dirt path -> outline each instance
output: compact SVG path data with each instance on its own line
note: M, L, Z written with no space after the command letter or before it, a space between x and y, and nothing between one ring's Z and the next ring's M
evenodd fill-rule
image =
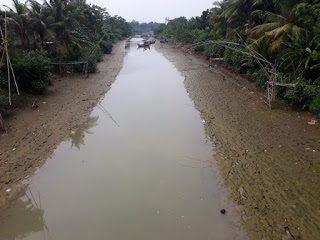
M242 206L242 225L252 239L319 239L320 231L320 190L319 186L320 166L320 126L307 124L313 116L309 113L292 111L286 108L280 108L269 111L263 103L263 93L258 91L247 81L238 77L236 79L216 73L214 73L223 69L217 68L213 71L208 68L208 62L196 56L183 52L180 48L168 45L160 45L156 47L186 76L185 85L198 110L205 121L205 128L208 135L215 144L215 156L226 186L230 191L230 197Z
M9 129L8 133L0 137L0 208L5 207L8 200L16 196L22 186L20 182L34 173L50 156L55 148L75 130L81 124L86 121L92 109L103 95L108 91L122 67L125 50L124 48L125 42L123 41L114 45L113 52L109 55L104 55L104 61L98 64L99 73L91 74L86 80L82 76L65 78L55 80L54 84L49 90L48 94L38 98L38 108L34 109L30 107L15 114L8 119L6 119ZM9 192L5 192L9 189L13 189Z

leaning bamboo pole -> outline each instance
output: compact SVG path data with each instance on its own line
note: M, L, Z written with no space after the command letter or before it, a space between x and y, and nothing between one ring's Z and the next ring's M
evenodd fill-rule
M266 94L265 98L265 102L269 107L271 110L272 106L272 102L275 98L275 90L274 86L276 85L276 81L277 71L275 64L274 64L270 62L262 55L253 49L251 48L243 41L243 43L237 43L225 41L217 41L209 40L211 41L199 42L192 45L191 45L190 49L193 49L200 46L203 46L211 44L215 44L232 50L238 52L240 52L245 55L252 57L257 63L262 70L265 75L268 79L268 85Z
M9 54L8 49L8 39L7 24L7 20L6 13L5 11L4 26L4 33L1 27L0 28L0 32L2 40L2 52L3 50L2 58L0 63L0 67L2 65L4 56L6 57L7 68L7 72L8 76L7 75L8 83L8 89L9 101L9 105L11 105L11 74L16 88L17 95L20 95L19 90L17 83L12 65Z

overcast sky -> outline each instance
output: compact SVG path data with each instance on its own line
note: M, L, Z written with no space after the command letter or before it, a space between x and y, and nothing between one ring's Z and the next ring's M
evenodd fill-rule
M212 7L212 3L216 0L151 0L147 1L119 0L87 0L87 2L98 5L102 7L106 8L110 15L118 15L124 18L128 21L132 21L133 19L140 22L148 22L152 21L157 22L164 22L166 17L168 17L171 19L182 16L189 18L193 16L200 16L203 11ZM12 0L0 0L0 5L12 5ZM20 0L18 1L24 2L24 0ZM42 0L37 1L42 2Z

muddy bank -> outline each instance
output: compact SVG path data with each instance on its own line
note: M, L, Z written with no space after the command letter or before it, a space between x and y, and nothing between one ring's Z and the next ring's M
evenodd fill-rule
M258 91L252 84L241 78L233 78L231 73L220 75L222 69L216 68L210 69L206 61L172 46L158 44L157 48L168 59L185 75L185 85L196 107L205 121L206 132L214 143L215 158L224 179L223 184L230 190L230 197L241 206L242 220L242 226L252 239L318 239L320 232L320 190L319 185L320 163L320 125L308 125L312 115L305 112L296 112L287 108L267 109L262 100L264 93Z
M98 101L109 89L122 67L125 50L125 42L123 41L114 45L113 52L109 55L105 55L103 60L98 66L98 73L92 74L87 78L80 76L72 76L54 80L53 86L49 88L48 94L37 98L39 107L37 108L29 108L19 111L6 120L8 128L8 134L3 134L0 138L0 207L4 208L9 198L13 198L18 193L21 186L21 181L34 173L38 167L42 165L61 141L67 138L80 125L87 120L92 108L96 105ZM5 192L9 189L13 189L9 192Z

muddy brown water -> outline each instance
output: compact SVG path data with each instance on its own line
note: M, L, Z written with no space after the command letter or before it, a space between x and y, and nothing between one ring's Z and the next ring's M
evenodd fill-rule
M194 107L183 84L184 78L173 65L154 49L139 49L135 46L140 39L132 39L126 46L126 54L123 67L111 89L93 111L87 122L70 133L71 139L62 143L43 167L29 180L26 192L18 199L14 201L1 217L0 228L0 239L87 239L148 240L199 239L203 240L246 239L236 225L237 217L229 211L230 204L226 202L226 196L219 183L219 176L214 167L212 145L205 134L202 120L199 113ZM221 208L227 208L227 215L220 214Z

